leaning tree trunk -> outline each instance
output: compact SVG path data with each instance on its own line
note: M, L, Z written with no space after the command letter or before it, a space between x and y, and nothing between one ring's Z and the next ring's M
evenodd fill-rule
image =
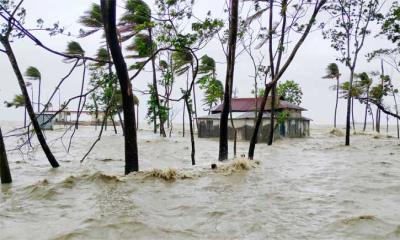
M131 82L130 81L126 64L123 56L116 29L116 0L101 0L101 5L102 15L107 43L110 49L110 50L120 85L122 97L123 109L125 124L125 174L129 174L131 172L139 170L137 138L136 129L135 115L134 102Z
M274 84L273 88L272 86L272 91L271 108L271 112L270 125L269 132L268 145L272 145L273 143L274 137L274 133L275 127L274 129L275 121L275 117L276 93L276 85Z
M122 113L118 111L118 114L117 112L119 120L123 134L123 137L125 135L124 126L123 120L121 114Z
M193 128L192 111L189 102L189 97L187 94L184 98L184 99L186 103L188 116L189 118L190 135L191 143L191 157L192 165L195 165L195 146L194 133Z
M257 142L258 135L259 129L261 125L264 111L268 96L271 90L271 85L267 84L265 87L263 98L262 98L259 111L257 116L257 120L256 120L254 129L250 142L248 154L248 158L251 160L252 160L254 156L255 146Z
M10 171L7 158L6 151L3 139L1 128L0 129L0 171L1 183L3 184L7 184L12 182L11 172Z
M155 57L154 55L151 59L152 68L153 80L153 93L155 97L156 101L156 106L158 110L158 114L160 125L160 135L164 137L166 137L166 135L164 125L164 121L162 117L161 107L158 90L157 78L156 71ZM152 30L150 27L148 30L150 41L153 42L152 31ZM152 47L151 52L152 56L154 53L154 47Z
M17 78L23 97L24 95L25 104L26 108L39 142L49 162L54 169L60 166L51 151L46 141L33 109L31 101L21 72L16 59L14 53L8 40L2 39L1 41L6 51L6 53L13 68L15 74Z
M219 146L219 161L223 161L228 159L228 121L231 102L234 73L235 62L236 54L236 47L238 27L238 0L231 0L230 2L231 12L230 10L229 29L228 47L227 62L227 68L225 84L224 98L223 107L220 118L220 123Z

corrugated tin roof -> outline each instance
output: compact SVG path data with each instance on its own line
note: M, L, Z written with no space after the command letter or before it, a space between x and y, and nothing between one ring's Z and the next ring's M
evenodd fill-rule
M232 112L253 112L256 108L256 102L255 98L232 98L232 103L231 101L232 108ZM283 100L279 100L279 106L275 109L292 109L302 111L306 111L306 109L294 104L288 102ZM217 113L222 111L223 106L223 102L213 109L212 110L213 113ZM260 109L261 102L261 98L258 98L257 103L257 109ZM264 109L266 111L270 111L271 109L271 105L270 107L267 103ZM269 97L269 101L273 98Z

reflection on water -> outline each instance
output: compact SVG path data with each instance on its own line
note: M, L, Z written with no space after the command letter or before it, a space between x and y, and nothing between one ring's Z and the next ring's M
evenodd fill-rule
M257 145L255 160L251 162L240 160L219 165L215 171L208 168L217 158L217 140L197 139L197 167L191 167L189 141L179 136L171 139L162 139L148 131L140 131L140 166L143 171L123 177L123 146L122 137L109 131L86 161L80 165L80 159L98 133L87 127L80 127L73 144L73 149L68 155L59 141L52 144L52 148L60 162L61 168L51 170L39 151L28 157L15 152L9 154L14 183L10 186L1 186L0 201L0 239L400 239L400 157L400 143L398 139L381 136L360 134L353 137L351 147L344 147L342 138L329 133L330 129L322 126L313 128L312 137L305 139L290 139L278 142L271 147L263 144ZM238 148L239 155L247 153L247 143L239 143ZM60 134L62 130L46 133L49 141ZM7 138L6 145L15 145Z

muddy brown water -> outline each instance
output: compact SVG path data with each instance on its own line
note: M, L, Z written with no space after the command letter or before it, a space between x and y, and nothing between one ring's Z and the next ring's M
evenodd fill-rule
M257 145L255 157L260 164L248 163L248 169L235 168L230 161L214 172L207 167L217 159L218 144L217 140L196 139L197 151L197 167L191 167L189 138L178 137L162 139L148 131L139 131L140 165L143 172L123 177L123 143L121 135L114 135L110 129L91 155L81 165L79 161L98 133L91 127L81 127L77 133L70 154L65 153L64 146L58 141L50 143L61 165L60 169L51 169L40 151L33 151L28 156L17 152L10 152L9 157L14 183L1 186L0 199L0 239L232 239L400 239L400 140L371 134L352 136L352 147L345 147L343 137L332 136L327 126L313 126L310 139L289 139L277 142L271 148L264 144ZM173 179L168 181L158 177L151 176L153 168L167 169ZM54 139L62 133L61 129L46 133L48 140ZM239 155L247 153L248 143L239 143L238 149ZM21 140L6 139L6 144L9 149Z

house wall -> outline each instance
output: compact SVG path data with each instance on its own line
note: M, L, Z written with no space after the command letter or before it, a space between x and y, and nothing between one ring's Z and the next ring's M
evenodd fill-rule
M305 137L309 136L309 120L297 118L293 119L289 119L275 129L275 133L274 136L275 140L283 137L294 138L298 138ZM219 119L199 119L198 138L219 138ZM235 119L233 120L237 133L237 141L248 141L251 139L254 129L254 119ZM269 139L270 125L270 119L264 119L258 133L258 142L265 142ZM229 119L228 130L228 139L234 139L234 130L232 127L230 120Z

